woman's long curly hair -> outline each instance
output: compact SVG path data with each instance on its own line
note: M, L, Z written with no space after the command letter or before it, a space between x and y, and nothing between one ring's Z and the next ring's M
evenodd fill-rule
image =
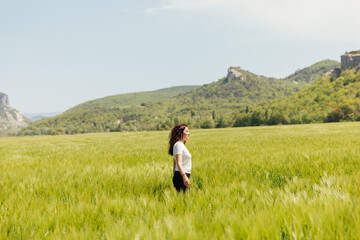
M173 155L173 147L175 143L183 138L183 133L185 128L188 127L187 124L178 124L173 127L169 136L169 149L168 153L171 155Z

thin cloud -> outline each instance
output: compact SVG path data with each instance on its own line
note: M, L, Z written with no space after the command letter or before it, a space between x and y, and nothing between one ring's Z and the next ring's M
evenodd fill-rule
M250 0L166 0L162 5L147 9L146 12L150 14L161 14L162 12L173 11L200 12L221 19L228 18L236 24L253 27L254 26L265 29L270 32L275 32L292 37L326 39L331 38L338 39L346 37L359 41L360 39L360 33L358 30L358 12L360 9L360 1L354 0Z
M165 3L159 6L147 9L146 12L153 14L155 13L159 13L164 11L175 10L180 10L184 11L201 9L205 9L215 7L222 3L218 0L168 0L170 1L165 1Z

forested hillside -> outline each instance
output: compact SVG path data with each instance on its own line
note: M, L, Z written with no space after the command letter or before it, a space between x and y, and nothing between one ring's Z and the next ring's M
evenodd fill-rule
M312 84L316 82L320 77L329 71L329 67L330 69L341 66L340 65L340 63L336 61L330 60L325 60L314 64L309 67L299 70L285 78L285 80L298 82L299 83L308 83Z
M140 105L143 103L151 101L164 99L172 97L177 95L181 93L185 93L200 87L201 86L194 85L192 86L179 86L161 89L153 91L139 92L115 95L97 99L86 102L78 105L68 110L69 111L75 111L83 109L95 108L99 108L99 107L103 108L114 107L129 106Z
M344 71L337 79L332 80L331 76L323 76L313 85L291 96L268 103L264 103L247 109L242 109L234 113L234 126L254 126L264 124L264 125L285 124L296 124L318 122L358 121L360 120L360 72L355 68Z
M193 128L200 128L223 127L232 126L235 120L233 112L242 109L248 110L250 106L264 102L270 102L275 99L280 99L295 93L308 86L310 86L315 76L319 76L339 65L336 61L325 60L299 71L292 75L284 79L267 78L263 76L259 76L242 69L239 77L231 80L225 77L213 83L204 85L187 93L183 93L171 98L146 102L142 102L140 106L126 106L108 105L108 107L94 105L90 107L82 107L74 108L64 113L53 118L44 119L36 122L21 132L22 135L45 134L67 134L93 132L114 131L164 130L169 128L179 122L186 122Z

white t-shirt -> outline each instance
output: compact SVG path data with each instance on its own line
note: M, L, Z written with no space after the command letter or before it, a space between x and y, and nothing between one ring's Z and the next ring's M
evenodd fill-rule
M173 158L175 162L175 171L179 171L176 159L176 155L181 154L182 156L182 166L185 173L191 173L191 155L183 142L178 141L178 142L175 143L173 147Z

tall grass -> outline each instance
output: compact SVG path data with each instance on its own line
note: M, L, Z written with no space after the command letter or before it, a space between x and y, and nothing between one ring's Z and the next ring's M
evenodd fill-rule
M360 239L360 123L355 123L326 124L199 130L192 130L187 146L193 157L192 184L190 192L184 195L176 193L172 186L172 158L167 155L167 132L118 133L10 138L0 138L0 238L30 239L87 238L116 239L255 239Z

